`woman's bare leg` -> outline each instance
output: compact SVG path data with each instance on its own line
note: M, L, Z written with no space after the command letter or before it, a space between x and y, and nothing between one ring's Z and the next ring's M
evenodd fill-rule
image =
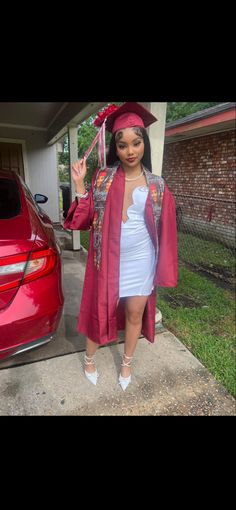
M125 339L124 352L127 357L132 357L134 353L137 343L139 337L141 332L142 322L143 313L149 296L133 296L126 298L125 307L126 318L125 335ZM123 377L127 377L130 375L131 367L123 366L121 368L121 374Z
M91 340L87 337L86 340L86 356L90 358L95 355L96 352L98 347L98 344ZM86 365L86 372L90 373L95 372L96 368L95 363L90 363L92 364Z

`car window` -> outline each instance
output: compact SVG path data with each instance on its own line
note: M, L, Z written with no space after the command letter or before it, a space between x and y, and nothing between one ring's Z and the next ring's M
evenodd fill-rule
M24 189L25 194L27 199L31 201L38 211L39 213L40 211L40 209L31 192L25 182L21 179L21 183Z
M16 216L20 213L21 209L21 203L19 190L16 182L12 179L0 178L0 219L7 219L12 218Z

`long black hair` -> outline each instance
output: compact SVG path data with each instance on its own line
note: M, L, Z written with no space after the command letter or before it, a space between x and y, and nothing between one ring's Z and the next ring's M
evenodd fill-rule
M152 172L151 155L151 151L150 142L149 138L145 129L140 127L133 127L134 130L137 135L142 137L144 142L144 154L142 159L142 163L146 168ZM116 133L114 133L111 138L109 146L109 149L107 157L107 164L108 166L112 166L118 162L118 157L116 153Z

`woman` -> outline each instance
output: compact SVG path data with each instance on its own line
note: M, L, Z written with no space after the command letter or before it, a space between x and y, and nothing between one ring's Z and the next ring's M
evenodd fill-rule
M124 391L131 381L131 361L141 332L150 342L154 342L155 331L156 285L170 287L177 285L177 250L175 204L172 196L162 178L152 174L150 144L145 128L158 119L137 103L126 103L106 116L106 111L102 112L95 123L97 126L106 121L106 127L112 134L106 167L96 172L89 193L85 189L84 180L86 173L86 162L85 158L76 162L72 167L72 174L76 189L76 198L70 208L64 226L68 229L91 230L89 250L77 330L86 335L85 375L93 384L97 383L98 373L95 366L94 355L98 346L106 344L117 339L117 330L125 330L124 352L119 379L119 383Z

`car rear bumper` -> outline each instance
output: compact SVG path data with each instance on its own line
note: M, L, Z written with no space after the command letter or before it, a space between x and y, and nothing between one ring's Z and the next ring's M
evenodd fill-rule
M23 352L23 350L33 348L50 340L58 329L59 323L62 315L64 299L61 287L61 283L56 273L46 276L46 277L21 286L13 300L8 307L0 312L0 360L15 353Z
M55 337L55 334L54 334L38 339L29 343L21 345L16 348L12 348L8 349L5 351L0 351L0 360L3 359L7 357L11 357L29 350L39 347L48 343Z

